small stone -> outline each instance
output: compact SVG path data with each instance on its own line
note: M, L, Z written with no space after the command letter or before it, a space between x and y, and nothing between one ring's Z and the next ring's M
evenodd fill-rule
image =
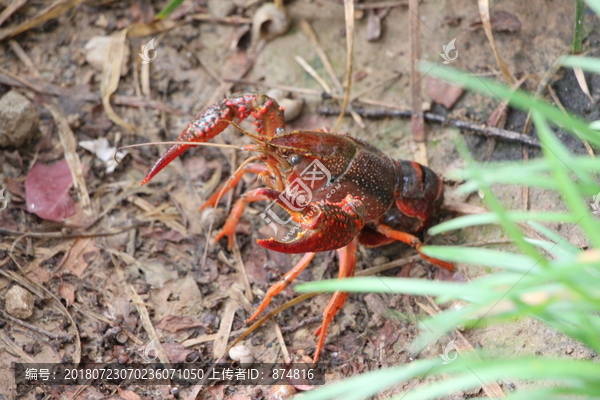
M293 120L299 116L302 110L304 103L303 99L294 99L286 98L284 92L278 89L273 89L267 92L267 96L273 98L277 101L280 106L284 108L284 116L285 122L289 122Z
M35 132L37 132L39 124L39 116L33 104L26 97L15 91L11 90L0 99L0 147L17 147L23 144L27 140L32 137Z
M30 292L20 286L14 286L6 293L6 310L8 314L20 319L27 319L32 316L34 307L34 297Z
M574 348L572 347L567 347L566 351L564 352L567 354L572 354L574 352Z

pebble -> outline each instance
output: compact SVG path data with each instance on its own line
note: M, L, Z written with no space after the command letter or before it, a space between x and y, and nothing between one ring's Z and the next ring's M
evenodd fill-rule
M27 319L32 316L34 307L34 298L32 294L21 286L16 285L10 288L6 295L5 305L7 313L16 318L23 319Z
M267 92L268 96L273 98L277 101L280 106L284 108L284 116L285 122L289 122L297 118L300 114L302 110L304 103L303 99L294 99L286 98L284 92L278 89L273 89Z
M33 104L26 97L15 91L11 90L0 99L0 147L17 147L21 145L38 131L39 123L39 116Z

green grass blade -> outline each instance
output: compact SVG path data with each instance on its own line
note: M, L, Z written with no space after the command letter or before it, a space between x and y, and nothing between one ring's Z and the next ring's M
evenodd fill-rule
M474 214L462 216L439 224L429 229L428 232L430 235L434 235L453 230L479 225L493 224L497 224L501 221L495 213L483 213L481 214ZM514 212L507 212L507 217L513 222L540 221L547 222L558 222L565 223L567 222L574 223L578 221L571 213L556 212L516 211Z
M355 278L348 278L336 280L327 280L311 282L297 285L294 289L299 292L330 292L339 291L365 293L400 293L418 295L426 295L435 296L442 295L462 297L463 294L470 300L474 301L478 298L484 298L488 295L487 290L480 290L474 289L469 293L465 293L465 284L450 282L431 281L422 279L402 278L376 277L359 277Z
M333 383L317 389L305 392L301 395L303 400L319 400L334 399L355 400L366 399L378 392L403 381L424 375L441 363L441 359L434 359L432 360L419 360L403 366L365 373L358 376L346 379L340 382Z
M467 74L438 64L423 62L419 64L421 70L439 78L451 81L464 87L470 90L476 91L491 97L497 97L508 100L510 105L514 106L526 111L537 111L553 122L571 131L581 138L600 147L600 135L589 127L587 122L571 113L564 113L559 109L544 102L521 90L517 90L513 92L511 88L490 79L478 77L475 79Z
M565 254L569 254L573 255L582 251L580 249L573 245L555 232L536 222L532 220L533 221L528 221L528 225L546 237L554 242ZM574 217L572 222L575 222Z
M161 11L156 15L156 19L160 20L166 18L182 4L184 0L172 0Z
M537 265L541 265L540 259L508 252L481 248L473 248L450 246L422 246L421 251L428 256L452 262L458 262L495 268L501 268L505 270L524 273L528 272L532 274L537 274L542 271L538 268L531 269Z
M569 172L575 165L571 163L567 164L566 150L551 131L544 118L539 112L534 111L532 116L540 137L544 139L542 142L542 147L546 156L546 159L550 160L555 178L559 184L559 187L564 198L573 215L578 219L578 223L584 230L591 243L597 248L600 248L600 224L595 220L590 211L588 204L583 201L583 197L570 176Z

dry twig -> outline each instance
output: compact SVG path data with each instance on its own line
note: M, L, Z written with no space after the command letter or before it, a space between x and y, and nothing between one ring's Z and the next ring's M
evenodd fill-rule
M411 127L413 139L415 143L417 150L414 157L415 161L423 165L428 165L427 154L425 139L425 128L422 109L421 84L421 76L417 66L420 56L420 33L419 0L409 0L410 32L410 81L412 100Z
M483 124L479 124L448 118L444 116L432 113L424 113L423 115L425 120L450 125L462 129L464 129L489 136L522 143L536 147L540 147L539 141L533 137L516 132L487 126ZM413 111L401 110L380 110L358 109L354 110L363 117L377 118L394 117L410 117ZM338 110L321 107L316 110L323 115L337 115Z
M333 127L333 131L336 132L340 125L349 103L351 89L353 64L354 46L354 4L353 0L344 0L346 31L347 50L346 69L346 75L344 85L344 95L341 108L341 111L337 120Z

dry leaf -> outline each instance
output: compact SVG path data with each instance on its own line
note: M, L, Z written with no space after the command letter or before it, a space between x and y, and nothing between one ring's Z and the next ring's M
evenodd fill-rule
M26 177L25 185L27 209L29 212L37 215L41 218L53 221L60 222L75 213L74 203L69 194L69 190L72 185L72 174L65 159L53 164L48 164L36 163Z
M108 54L113 38L108 36L94 36L88 41L84 47L86 51L86 60L97 72L102 72L107 61ZM127 59L129 58L130 52L129 47L126 47L120 71L121 76L125 76L127 73Z
M0 26L15 12L21 7L27 3L27 0L15 0L13 1L8 3L8 5L0 14Z
M521 25L520 21L516 15L503 11L492 11L489 18L490 20L492 30L498 32L516 32L521 29ZM469 28L472 32L482 28L482 20L472 23Z
M574 67L573 70L578 83L583 92L584 92L592 102L594 101L590 93L584 74L582 69L578 67Z
M14 27L3 29L0 33L0 41L12 37L28 30L51 19L58 17L70 9L77 6L87 0L57 0L49 6L42 10L34 17Z
M58 289L60 296L66 300L66 306L68 307L74 303L75 297L75 286L70 283L62 281Z
M171 29L177 26L177 22L170 20L159 20L148 24L142 23L136 23L132 24L129 28L128 37L142 37L152 35L166 31Z
M102 101L106 113L111 120L118 125L129 130L136 131L135 127L124 120L114 111L110 102L110 96L115 93L119 85L122 64L126 57L126 44L127 28L112 35L109 47L106 54L107 54L103 68L102 77L100 85Z
M490 115L486 121L486 125L488 126L500 128L504 128L508 117L508 108L507 103L502 102L498 105Z
M179 343L162 343L162 345L169 358L172 363L178 363L187 361L187 356L191 353L196 350L187 348Z
M368 10L367 24L366 37L367 41L375 41L379 39L381 35L381 18L377 14L375 10Z
M78 191L79 199L79 204L82 209L87 220L93 219L94 212L91 203L85 180L83 174L83 167L76 151L76 147L77 143L75 137L63 112L55 100L53 100L44 104L44 106L52 115L57 127L58 133L60 136L60 141L64 151L64 156L73 177L74 188Z
M235 314L239 306L237 302L232 299L228 299L225 303L225 305L216 339L213 344L213 358L217 359L223 356L226 352L229 338Z
M134 392L130 390L126 390L119 387L117 387L118 394L122 399L129 400L141 400L140 396Z
M224 385L216 385L218 386L213 386L209 388L208 387L208 392L212 394L216 400L224 400L224 393L226 386Z
M449 109L453 107L464 91L462 87L439 80L432 77L428 77L427 84L427 94L433 101L444 106Z
M176 270L168 267L164 264L160 262L154 261L148 261L140 263L139 267L144 273L144 280L150 285L155 288L161 288L167 282L178 278L178 274Z
M367 41L374 41L378 40L381 36L381 23L384 18L389 14L390 8L382 8L378 9L371 9L368 11L367 26L367 30L366 37Z
M98 255L98 249L95 245L95 238L80 238L76 239L63 262L64 267L80 278L90 262Z
M150 227L145 227L141 228L139 236L142 238L152 238L158 240L165 240L177 243L181 242L185 238L180 233L174 230L152 226Z
M148 23L152 22L155 18L155 13L154 9L148 0L136 0L131 3L130 9L131 15L135 22Z
M14 179L9 176L6 176L4 183L4 184L6 188L11 193L16 196L18 196L22 199L25 200L26 196L25 187L24 189L24 184Z
M150 297L151 301L155 308L155 318L160 319L166 315L186 315L193 312L194 307L199 307L202 302L202 295L195 281L192 276L188 275L185 278L173 280L168 282L159 290L152 290Z
M203 326L206 324L187 316L165 315L159 322L155 323L155 328L170 331L168 332L174 333L181 330Z
M478 0L479 13L480 13L483 28L487 37L495 57L497 63L503 75L504 80L510 85L514 85L515 80L500 56L496 48L495 43L492 32L489 9L489 0Z

